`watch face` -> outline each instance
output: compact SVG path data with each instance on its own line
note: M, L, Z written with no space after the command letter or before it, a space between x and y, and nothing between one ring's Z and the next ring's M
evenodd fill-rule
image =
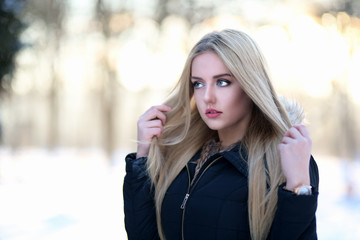
M311 187L309 186L303 186L299 188L297 194L298 195L311 195Z

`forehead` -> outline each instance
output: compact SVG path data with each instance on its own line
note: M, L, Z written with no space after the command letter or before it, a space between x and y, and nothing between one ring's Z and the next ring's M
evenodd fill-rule
M230 73L229 69L226 67L222 60L216 53L212 52L205 52L195 57L192 62L192 73L191 71L192 76L198 76L203 75L207 76L209 75L211 76L226 73Z

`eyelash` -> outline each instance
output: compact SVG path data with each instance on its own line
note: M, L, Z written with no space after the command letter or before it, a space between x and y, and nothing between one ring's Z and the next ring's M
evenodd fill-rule
M193 83L192 81L192 85L195 89L199 89L201 87L198 85L202 84L202 85L204 84L198 81L194 81Z
M216 85L221 87L225 87L230 85L231 83L231 81L224 79L220 79L216 81ZM192 86L196 89L198 89L202 87L199 85L203 85L205 84L199 81L194 81L193 83L192 81ZM225 85L222 84L225 83Z
M226 85L224 86L229 86L231 83L231 81L224 79L221 79L217 80L216 84L221 87L225 87L221 85L221 83L225 83Z

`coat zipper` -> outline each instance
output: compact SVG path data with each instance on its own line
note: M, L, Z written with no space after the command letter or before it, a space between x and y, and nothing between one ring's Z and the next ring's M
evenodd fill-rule
M186 202L187 202L188 198L190 195L190 189L191 185L190 172L188 165L186 165L186 167L188 175L188 189L182 204L180 208L182 209L182 223L181 228L182 236L182 240L184 240L184 218Z
M222 157L220 156L214 160L208 165L197 179L193 184L191 187L190 171L188 165L186 165L186 167L188 175L188 189L183 201L180 207L182 210L182 224L181 228L182 234L182 240L184 240L184 219L186 204L190 196L190 193L195 187L203 175L208 169L210 167L219 159Z

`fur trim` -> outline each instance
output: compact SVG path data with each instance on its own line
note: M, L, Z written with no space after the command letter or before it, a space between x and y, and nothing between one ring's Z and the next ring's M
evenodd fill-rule
M284 108L287 113L289 118L292 125L303 124L305 124L306 120L305 121L305 116L303 108L299 103L294 100L291 100L286 98L282 96L279 96L279 99Z

